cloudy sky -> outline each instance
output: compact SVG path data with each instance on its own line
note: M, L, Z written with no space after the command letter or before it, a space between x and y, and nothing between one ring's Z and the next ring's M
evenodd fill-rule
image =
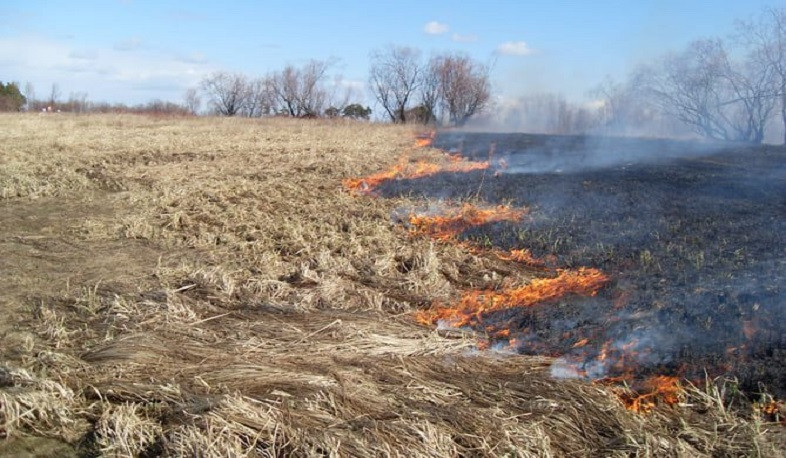
M366 81L370 51L392 44L421 48L425 56L441 51L460 51L493 65L493 87L497 94L510 97L537 92L558 92L577 102L587 97L587 91L608 75L621 79L636 65L668 50L678 49L694 38L729 35L736 19L747 19L772 2L753 0L729 0L525 1L483 1L465 2L440 0L296 1L193 1L133 0L73 1L1 0L0 9L0 81L32 82L38 97L45 97L56 82L64 99L74 92L86 92L91 100L138 103L157 98L179 102L186 88L196 85L203 76L215 70L240 71L254 76L311 59L334 60L334 73L341 76L341 84L362 87Z

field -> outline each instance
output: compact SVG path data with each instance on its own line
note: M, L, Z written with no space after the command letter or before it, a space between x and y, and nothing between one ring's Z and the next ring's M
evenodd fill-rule
M745 361L762 361L760 350L782 365L776 321L783 313L767 305L782 296L783 149L690 155L697 166L615 166L616 179L601 172L609 163L566 173L562 157L547 147L542 154L559 159L546 170L531 170L532 162L507 151L503 138L489 159L490 139L478 135L460 147L472 160L451 157L432 147L414 148L417 131L405 127L334 121L161 118L134 116L74 116L0 115L0 271L4 280L0 295L0 454L52 456L566 456L778 456L785 443L778 404L769 396L782 390L783 372L765 373L777 364L747 364L751 371L681 374L673 399L659 395L637 413L626 400L639 399L638 386L585 377L553 377L565 361L584 376L598 359L600 337L615 339L635 328L630 318L608 323L589 312L617 302L628 317L652 308L689 312L707 294L745 313L765 309L749 342L742 327L717 334L713 325L703 327L707 350L747 342ZM495 308L474 316L466 326L435 327L435 314L475 291L530 291L553 280L557 268L579 272L602 271L610 279L561 289L533 307ZM672 185L686 180L708 189L714 176L723 176L744 195L722 215L697 212L697 208L715 209L722 187L684 205L646 210L642 194L670 203L686 190ZM674 368L664 357L649 365L638 359L641 376ZM652 327L689 335L699 328L678 328L662 313ZM687 353L689 363L709 368L715 351ZM730 168L768 182L758 187L714 168ZM672 339L667 354L685 354L686 340ZM759 251L735 253L734 243L752 240ZM532 258L511 259L500 250L527 249ZM426 219L448 215L453 207L464 212L440 225ZM435 142L448 149L463 141L447 134ZM614 183L632 178L637 184L620 193ZM761 371L766 391L751 389ZM560 151L584 150L564 139ZM715 284L737 271L751 274ZM668 230L674 243L658 242ZM680 310L669 297L684 297ZM651 143L656 150L683 149ZM720 219L730 232L707 221Z

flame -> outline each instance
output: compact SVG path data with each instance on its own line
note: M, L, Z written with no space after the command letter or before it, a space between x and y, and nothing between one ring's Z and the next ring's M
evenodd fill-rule
M514 249L507 252L496 250L493 252L498 258L507 261L512 261L522 263L531 266L545 266L545 261L535 258L528 249Z
M434 138L436 134L436 131L431 131L429 132L420 134L416 136L415 147L418 148L422 148L430 146L433 142Z
M684 396L684 394L678 377L664 376L653 376L641 383L641 387L647 391L643 394L633 393L634 394L618 392L618 395L627 409L639 413L647 413L651 411L660 403L671 405L679 403Z
M589 342L589 339L587 338L582 338L574 344L573 343L572 348L578 348L586 346Z
M489 168L489 164L487 161L481 162L464 160L458 161L454 159L450 159L448 163L444 164L433 163L425 160L421 160L413 164L409 162L408 158L405 154L399 161L399 162L387 170L373 174L367 177L359 178L352 178L343 180L344 187L352 191L368 193L381 184L387 181L397 179L413 179L436 175L443 172L454 173L466 173L477 170L484 170Z
M494 311L517 307L528 307L544 302L554 300L569 294L594 295L608 282L609 278L596 269L586 268L582 268L575 270L559 270L557 276L553 278L540 278L534 279L527 285L498 292L494 291L469 291L464 293L455 307L447 307L437 306L430 309L417 312L414 317L418 322L428 325L443 321L454 327L464 326L474 324L482 321L482 314Z
M526 209L517 209L502 205L484 210L468 203L462 206L458 211L449 212L444 216L411 215L409 221L412 233L428 235L442 241L451 240L467 228L493 222L506 221L516 222L521 220L526 213Z

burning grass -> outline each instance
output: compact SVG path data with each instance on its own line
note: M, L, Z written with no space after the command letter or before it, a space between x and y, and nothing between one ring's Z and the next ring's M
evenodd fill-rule
M514 209L507 206L499 206L492 208L479 208L469 203L465 203L457 210L449 210L439 215L424 215L412 214L409 218L412 234L420 234L429 236L442 241L452 240L467 228L502 221L520 221L527 211L523 209Z
M342 181L345 188L356 193L370 194L374 192L375 188L388 181L399 179L413 179L431 176L441 173L464 173L479 170L487 170L490 165L489 161L467 161L461 155L451 154L445 154L440 157L433 155L427 158L422 158L412 162L409 157L413 149L430 147L435 135L435 131L427 134L421 134L417 136L414 146L401 155L397 164L381 172L377 172L361 178L347 178Z
M409 198L383 199L357 198L344 190L342 180L389 168L411 144L411 131L395 126L285 120L203 119L154 119L130 116L4 116L0 139L5 148L0 178L4 191L0 266L14 279L2 292L0 395L0 452L11 456L31 447L42 450L50 437L79 455L330 456L587 455L713 455L775 454L776 438L759 417L728 403L735 398L716 393L714 384L691 391L671 409L655 409L645 417L629 412L605 385L551 378L551 358L478 352L474 337L439 333L414 323L410 315L437 300L450 304L470 288L503 292L502 273L517 285L539 284L542 271L453 243L435 243L430 236L417 236L389 220L397 209L420 207L424 202ZM429 163L442 163L446 156L428 148L410 153Z
M437 307L416 313L416 320L425 324L436 324L439 320L452 327L458 327L472 325L477 325L483 323L483 314L515 307L528 307L564 297L569 294L586 295L595 295L608 281L608 277L595 269L582 268L575 271L561 270L555 278L536 278L526 285L499 291L471 291L463 293L457 305L453 307Z

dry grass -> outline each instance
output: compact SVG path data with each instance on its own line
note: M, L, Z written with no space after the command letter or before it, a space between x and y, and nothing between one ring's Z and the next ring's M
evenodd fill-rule
M387 200L352 196L340 187L342 179L370 174L394 163L411 142L411 131L401 127L318 121L215 119L155 119L127 116L31 116L1 116L0 205L36 207L41 202L61 202L81 216L78 223L57 227L43 235L78 249L125 244L159 253L161 262L149 267L133 256L112 258L97 281L29 292L6 319L2 357L6 369L0 375L0 432L11 439L29 435L52 437L77 445L77 453L114 456L163 455L226 456L773 456L777 453L769 426L728 406L713 384L689 391L683 405L660 408L645 416L628 412L606 387L549 377L549 359L474 351L471 336L445 336L413 323L410 312L433 301L458 297L458 287L486 287L498 283L498 260L410 235L390 219L396 208L420 204L407 199ZM504 274L524 283L531 275L527 270L506 268ZM143 270L136 282L117 281L125 272ZM420 151L420 155L439 157L435 151Z

